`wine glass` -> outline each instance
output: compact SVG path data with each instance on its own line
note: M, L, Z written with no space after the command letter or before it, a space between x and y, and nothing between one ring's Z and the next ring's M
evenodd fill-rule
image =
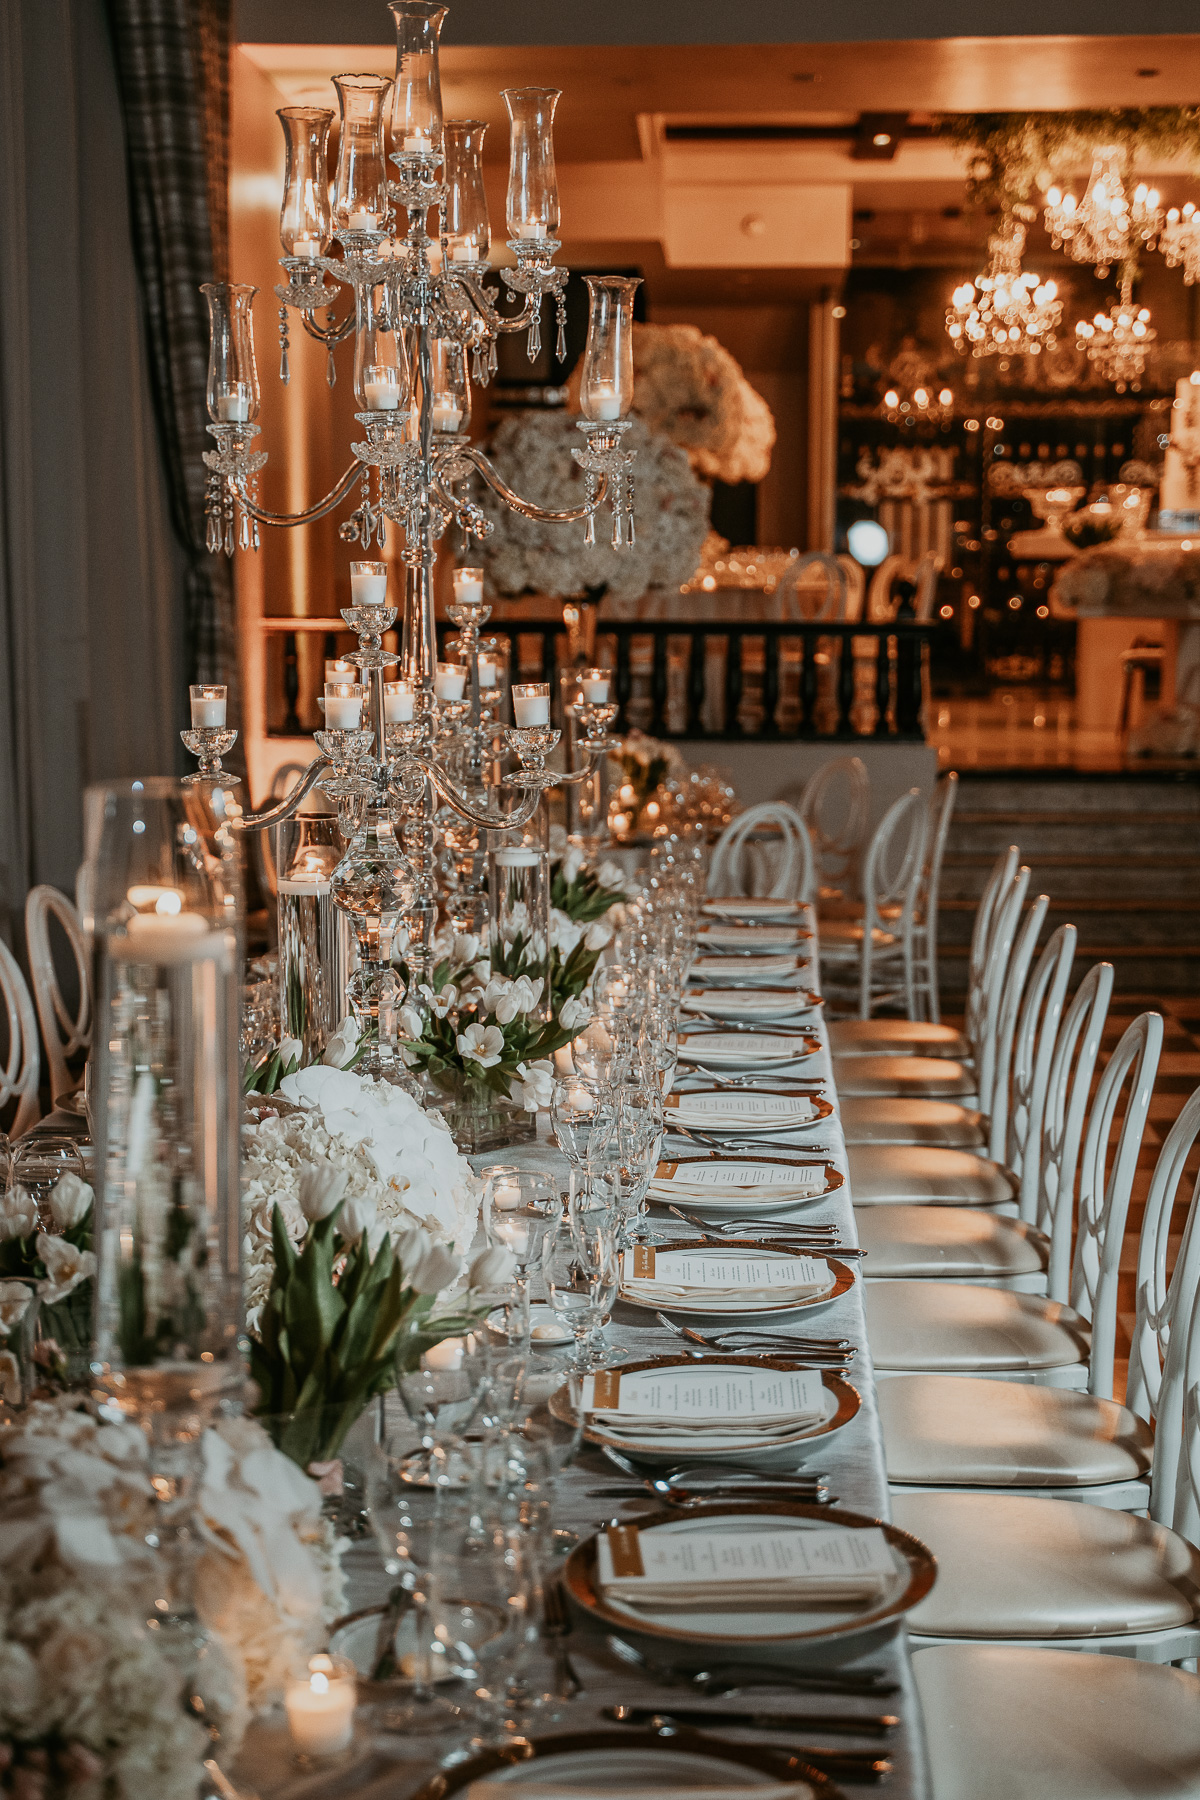
M9 1187L20 1186L28 1193L37 1210L38 1229L53 1235L58 1233L49 1204L50 1195L60 1179L68 1173L84 1180L84 1165L77 1143L71 1138L62 1134L33 1132L25 1135L12 1146L9 1169Z
M518 1266L523 1284L527 1282L527 1268L538 1260L542 1236L562 1209L557 1184L552 1177L544 1173L501 1164L492 1166L487 1172L482 1199L483 1224L489 1243L509 1250Z
M375 1445L367 1467L367 1493L370 1522L378 1544L384 1569L394 1581L377 1635L371 1677L378 1681L410 1680L409 1692L389 1703L380 1721L384 1729L415 1733L445 1731L455 1722L456 1707L434 1691L435 1659L431 1573L440 1487L415 1487L409 1478L410 1448L406 1432L386 1437ZM411 1639L412 1648L401 1653L397 1638Z
M618 1226L607 1210L597 1207L582 1215L561 1219L543 1241L542 1270L550 1303L556 1317L575 1335L575 1353L568 1367L572 1373L584 1373L602 1363L605 1357L595 1344L589 1350L587 1340L598 1333L608 1318L619 1287Z
M557 1143L575 1171L582 1172L587 1162L588 1147L594 1132L604 1130L611 1121L613 1106L613 1092L607 1082L580 1076L556 1079L553 1085L550 1112Z
M521 1727L515 1717L528 1693L524 1674L527 1649L538 1641L537 1576L533 1547L517 1524L492 1506L482 1520L476 1507L462 1502L456 1505L443 1496L432 1546L433 1634L448 1671L467 1684L468 1693L459 1703L459 1714L476 1727L469 1744L473 1750Z
M664 1096L669 1094L674 1084L678 1061L678 1032L674 1005L661 1002L648 1011L643 1022L639 1043L641 1065L649 1084Z
M660 1090L642 1077L622 1084L616 1091L616 1103L612 1122L604 1135L595 1134L589 1146L588 1169L594 1179L608 1187L622 1222L621 1247L645 1237L644 1205L649 1185L661 1155L664 1127L663 1097Z
M420 1433L420 1450L408 1452L404 1474L409 1483L444 1484L454 1466L469 1466L471 1460L462 1436L483 1402L489 1375L487 1342L483 1330L430 1343L427 1317L409 1315L400 1328L395 1349L396 1388L403 1406Z

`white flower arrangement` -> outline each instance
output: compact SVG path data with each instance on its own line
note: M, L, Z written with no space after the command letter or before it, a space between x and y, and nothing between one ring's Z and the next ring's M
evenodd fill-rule
M53 1783L114 1800L142 1800L149 1791L168 1800L192 1800L210 1743L207 1731L185 1711L181 1674L146 1629L147 1595L153 1592L155 1499L149 1475L147 1439L137 1427L80 1411L76 1395L35 1403L0 1435L0 1759L6 1750L15 1774L24 1768L35 1797ZM205 1433L197 1516L203 1545L195 1570L195 1603L217 1647L205 1660L205 1687L221 1728L222 1756L235 1754L247 1718L277 1703L290 1660L319 1646L329 1621L344 1608L338 1544L321 1514L321 1492L271 1442L254 1420L226 1420Z
M636 544L616 551L610 544L605 513L597 519L595 545L585 545L581 525L543 524L512 511L486 491L480 500L493 528L480 549L492 585L504 596L532 592L560 597L600 588L616 599L638 599L651 588L676 589L695 571L708 527L710 493L692 471L683 453L636 418L622 438L622 448L636 453L634 467ZM572 413L543 411L518 414L501 422L488 449L499 475L538 504L558 511L579 506L585 498L584 475L569 453L584 444Z
M635 325L633 334L634 386L633 411L656 433L663 434L685 452L694 470L702 476L730 483L761 481L767 474L776 437L773 415L763 398L749 384L736 360L717 340L691 325Z

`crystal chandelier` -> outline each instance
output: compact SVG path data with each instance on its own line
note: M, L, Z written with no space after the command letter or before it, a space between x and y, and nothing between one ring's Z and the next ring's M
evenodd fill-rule
M1113 382L1118 392L1124 392L1128 386L1136 387L1145 371L1150 345L1157 335L1150 323L1150 309L1135 307L1132 298L1132 275L1127 272L1122 276L1119 299L1105 312L1098 312L1091 321L1080 321L1076 327L1077 348L1084 350L1093 367L1102 378Z
M911 337L906 337L888 367L885 377L887 384L878 410L889 423L916 424L921 421L930 421L941 426L952 419L954 397L951 388L937 385L935 364Z
M542 301L554 299L562 355L567 271L554 265L560 214L551 130L558 89L523 88L503 92L512 125L506 224L516 265L501 272L519 312L502 315L484 279L489 267L490 231L482 173L482 122L443 120L438 51L445 8L422 0L390 0L397 31L396 78L346 74L333 79L340 111L340 145L331 195L325 157L333 111L306 106L281 110L287 156L282 212L281 375L286 383L289 308L307 333L330 347L353 335L358 437L351 462L326 496L296 514L269 513L258 502L256 482L267 455L252 448L260 399L250 315L253 287L221 283L206 286L212 326L207 398L215 450L205 453L209 549L256 548L260 525L293 526L322 518L358 488L358 504L339 530L344 541L383 547L388 519L402 533L404 585L400 657L382 648L398 609L388 603L385 563L352 564L352 605L341 613L359 640L352 677L327 684L317 756L282 803L240 821L243 830L279 824L318 786L335 801L350 846L332 874L333 899L354 925L360 959L349 998L377 1027L376 1072L398 1079L383 1027L399 1005L390 949L399 926L407 932L411 1004L430 977L438 894L434 848L439 827L470 860L488 832L523 826L550 786L586 780L611 741L604 735L618 708L606 700L577 702L572 723L585 766L567 777L543 766L561 733L549 725L549 685L513 689L516 724L503 730L481 696L482 579L458 583L449 615L459 627L463 666L439 676L434 611L435 543L453 523L470 546L492 528L468 490L469 477L481 477L510 508L542 523L581 523L592 543L596 513L609 506L614 547L633 543L632 454L621 449L632 395L632 279L589 276L590 317L582 370L580 444L572 453L583 475L582 504L552 512L514 494L468 436L472 381L487 384L500 332L526 332L530 361L539 354ZM318 326L315 314L333 305L343 288L353 300L345 318ZM494 773L505 746L520 765L506 778ZM401 683L385 683L385 669L399 660ZM389 179L386 137L390 89L391 164Z
M1089 182L1082 201L1054 186L1048 190L1044 219L1055 249L1064 246L1074 261L1093 264L1099 277L1107 275L1111 266L1125 261L1141 247L1152 246L1163 224L1158 191L1140 182L1129 200L1122 170L1125 154L1120 147L1110 145L1096 150Z
M1044 346L1053 345L1063 309L1054 281L1042 282L1036 274L1022 271L1021 261L1026 235L1024 226L1010 218L1000 232L989 238L990 261L986 272L955 289L946 316L947 331L958 352L975 356L1039 354Z
M1200 214L1193 203L1187 202L1182 209L1170 208L1160 235L1160 248L1167 266L1174 267L1182 265L1185 285L1193 285L1200 277Z

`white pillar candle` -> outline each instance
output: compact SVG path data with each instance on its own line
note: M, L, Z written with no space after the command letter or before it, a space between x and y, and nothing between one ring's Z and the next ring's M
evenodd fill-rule
M454 570L452 578L455 600L469 604L480 604L483 598L483 571L478 568L463 568Z
M439 664L434 684L434 691L437 699L447 702L458 702L463 698L466 680L466 671L460 665Z
M368 411L394 411L400 409L401 391L397 371L381 370L376 375L364 380L363 391Z
M470 242L458 241L450 245L450 261L460 263L468 263L480 260L477 246Z
M217 395L217 417L220 422L245 422L249 420L250 404L250 395L244 384L239 384L238 389Z
M462 408L457 405L453 396L445 394L435 394L433 399L432 414L433 430L441 432L450 433L457 432L463 417Z
M489 655L481 654L478 658L478 668L479 684L481 689L494 689L498 684L498 664Z
M381 571L371 566L356 566L352 563L350 576L352 600L355 606L385 605L387 596L387 578L386 567Z
M162 964L194 961L207 952L209 939L219 935L211 931L209 920L199 913L187 911L138 912L126 922L126 960Z
M464 1338L445 1338L425 1352L422 1358L422 1364L425 1369L449 1372L455 1372L461 1369L464 1356Z
M225 728L227 713L227 696L225 688L199 696L193 695L190 700L191 723L193 728Z
M548 232L547 226L541 222L525 222L522 227L520 238L525 241L538 240L543 240L547 238Z
M409 723L414 717L414 696L412 688L404 682L386 682L384 690L384 701L385 723Z
M531 727L549 724L549 693L523 691L519 684L513 688L513 704L515 724L519 727Z
M353 231L374 231L377 227L378 216L374 211L360 210L350 214L348 220L348 228Z
M592 673L583 676L581 683L583 696L586 702L601 704L608 701L610 682L609 676Z
M404 136L402 148L405 152L416 153L432 153L432 138L429 132L419 129L408 133Z
M340 730L358 730L361 724L362 692L349 692L350 683L331 683L326 686L324 714L326 728Z
M340 1658L336 1661L327 1655L310 1657L307 1672L288 1680L284 1691L290 1736L297 1752L309 1756L334 1756L347 1749L351 1743L356 1699L356 1681L353 1671Z
M591 415L594 419L601 421L615 421L621 417L621 403L616 387L610 383L597 382L590 385L589 393L589 403Z
M322 252L320 237L306 235L295 237L292 248L292 257L306 260L316 260Z
M508 868L531 867L538 863L540 856L535 848L523 846L505 846L493 851L493 858L497 868Z

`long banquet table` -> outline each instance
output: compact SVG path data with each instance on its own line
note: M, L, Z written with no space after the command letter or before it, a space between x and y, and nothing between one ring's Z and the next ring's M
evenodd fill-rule
M839 1673L865 1667L885 1669L900 1691L886 1698L802 1693L759 1687L710 1704L737 1710L774 1710L857 1716L886 1712L898 1714L901 1722L885 1742L863 1736L823 1736L818 1729L799 1726L790 1741L885 1754L893 1765L886 1791L898 1800L927 1800L929 1790L920 1717L904 1625L900 1621L882 1646L877 1639L858 1660L838 1661ZM816 1316L813 1328L823 1334L847 1336L861 1347L847 1375L863 1401L858 1416L805 1465L823 1471L842 1508L880 1518L889 1517L885 1464L860 1286L859 1282ZM331 1772L297 1779L282 1742L253 1732L241 1759L244 1778L267 1800L336 1800L353 1792L357 1800L405 1800L431 1771L429 1740L377 1737L359 1760ZM583 1683L583 1692L565 1707L563 1718L533 1731L566 1732L603 1727L598 1709L621 1702L638 1706L705 1705L698 1691L658 1683L614 1657L590 1622L577 1619L567 1641L571 1660ZM586 1445L559 1478L555 1523L590 1532L614 1515L631 1519L654 1503L632 1490L628 1502L587 1499L587 1490L619 1479L614 1468ZM835 1115L807 1134L834 1152L829 1158L847 1178L840 1190L822 1200L773 1217L836 1222L842 1242L854 1242L855 1228L844 1143ZM679 1347L660 1325L646 1325L641 1314L618 1303L606 1332L616 1360L662 1353ZM381 1599L384 1581L372 1544L356 1545L347 1558L352 1608ZM498 1161L549 1170L566 1186L567 1159L548 1141L475 1159L477 1169ZM827 1082L830 1098L836 1099L824 1020L811 1026L822 1038L821 1054L804 1061L804 1074ZM719 1727L725 1742L755 1742L755 1732ZM869 1790L841 1772L830 1777L850 1795ZM789 1737L762 1733L761 1742L784 1748ZM814 954L806 985L818 986L814 919ZM558 1385L550 1369L540 1378L543 1395ZM805 1134L792 1134L801 1149ZM668 1663L665 1648L655 1654Z

